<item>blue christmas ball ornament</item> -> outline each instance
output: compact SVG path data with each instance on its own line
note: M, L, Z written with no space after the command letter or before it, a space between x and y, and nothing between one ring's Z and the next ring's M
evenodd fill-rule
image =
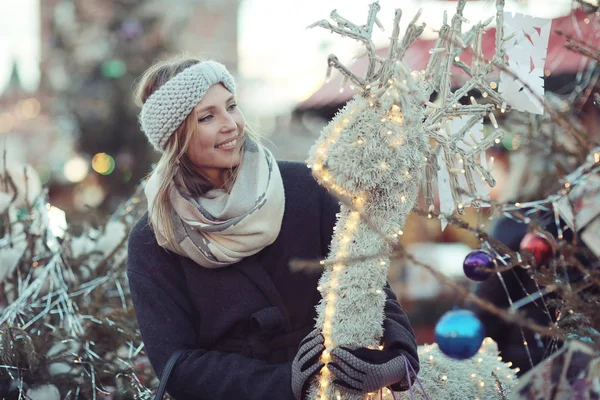
M473 312L466 310L453 310L444 314L435 327L435 339L441 351L450 358L461 360L467 359L475 355L480 348L485 336L484 328L481 322Z
M494 257L486 251L480 250L476 250L467 255L463 263L463 270L466 277L474 281L480 282L485 280L495 271Z

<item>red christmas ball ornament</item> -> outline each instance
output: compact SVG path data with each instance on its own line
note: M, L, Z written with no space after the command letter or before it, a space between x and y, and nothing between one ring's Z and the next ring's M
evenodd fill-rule
M533 256L537 265L546 265L553 259L556 247L553 238L544 232L528 232L523 238L520 244L520 251L529 251Z

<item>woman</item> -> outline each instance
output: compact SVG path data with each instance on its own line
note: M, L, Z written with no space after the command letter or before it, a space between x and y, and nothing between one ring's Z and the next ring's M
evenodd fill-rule
M176 349L185 349L170 377L167 391L177 399L302 399L312 378L323 366L318 357L324 349L322 334L314 329L315 306L321 298L316 285L322 271L290 271L289 262L292 258L323 259L327 253L339 205L314 181L305 165L291 162L276 162L248 128L235 100L235 83L226 68L217 62L192 59L172 59L153 66L140 79L137 98L143 104L140 116L142 130L162 156L145 189L149 212L134 226L129 239L128 272L131 292L145 348L155 371L160 377L170 356ZM332 352L334 362L328 365L335 377L335 384L355 392L366 392L390 385L395 390L405 390L410 382L406 374L405 359L418 371L418 359L413 329L388 285L386 292L384 350L338 348Z

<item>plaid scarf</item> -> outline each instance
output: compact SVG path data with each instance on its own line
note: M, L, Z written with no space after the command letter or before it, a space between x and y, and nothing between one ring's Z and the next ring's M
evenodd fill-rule
M196 198L185 198L175 186L171 191L170 196L176 240L182 250L168 248L160 222L152 220L158 244L181 255L188 257L203 267L210 268L224 267L237 262L246 257L257 253L275 241L279 233L283 216L285 203L283 183L278 166L272 154L247 136L243 158L234 185L229 193L222 189L213 189ZM160 171L155 171L147 182L145 189L149 211L153 205L161 180Z

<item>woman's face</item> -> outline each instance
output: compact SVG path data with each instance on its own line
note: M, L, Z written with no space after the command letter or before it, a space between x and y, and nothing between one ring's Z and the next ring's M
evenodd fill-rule
M187 154L190 160L199 172L208 178L216 186L221 186L226 178L228 169L239 165L242 157L241 147L244 140L244 135L245 120L242 113L237 106L234 95L221 84L215 84L209 88L206 94L194 109L197 119L197 129L190 143Z

